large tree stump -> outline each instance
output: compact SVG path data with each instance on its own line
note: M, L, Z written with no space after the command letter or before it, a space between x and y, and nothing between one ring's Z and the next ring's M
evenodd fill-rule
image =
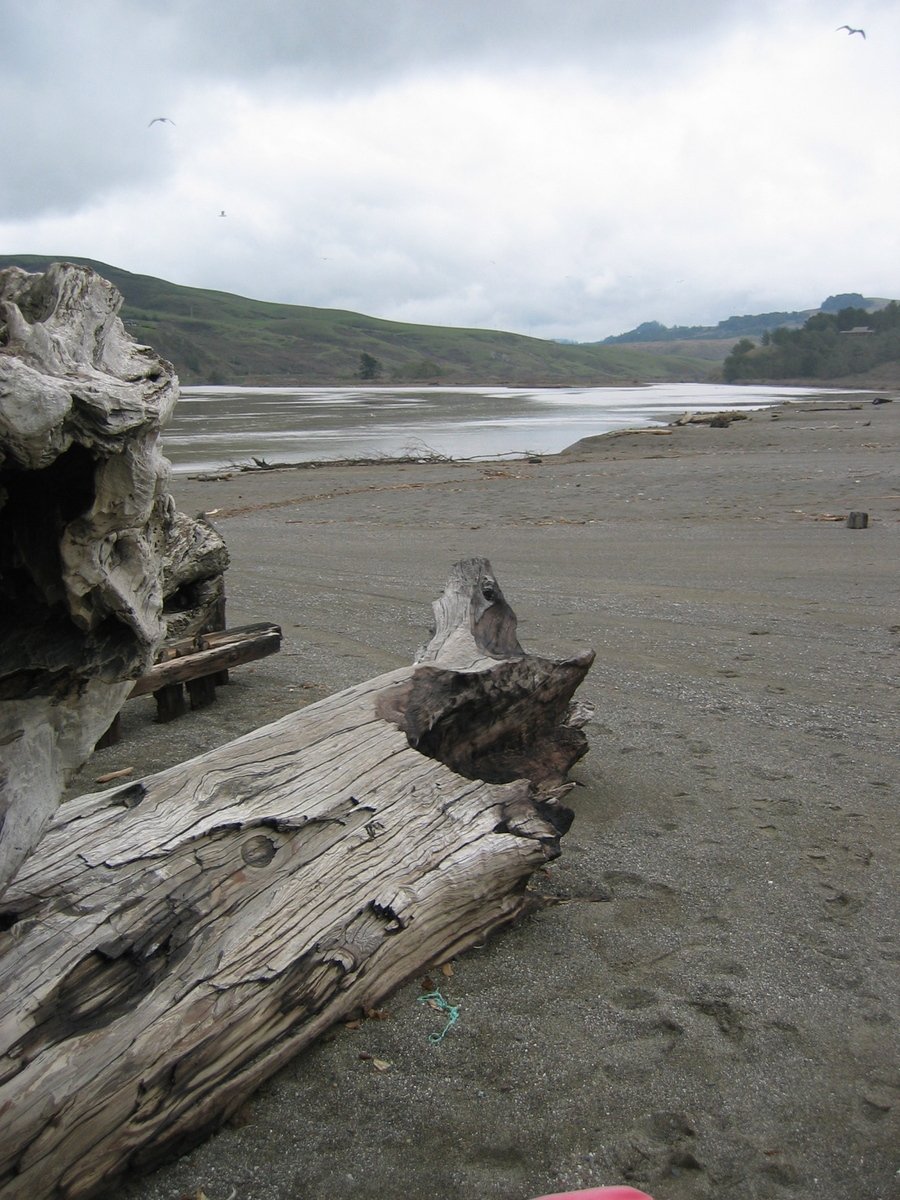
M360 684L207 754L136 783L66 803L0 905L0 1197L4 1200L87 1197L129 1167L149 1165L183 1149L222 1123L265 1078L344 1014L375 1003L425 965L461 951L524 911L529 875L557 853L572 814L560 801L569 767L586 751L585 713L569 703L594 654L559 663L527 655L516 641L515 620L485 559L459 563L435 611L437 632L417 664Z
M45 274L31 274L14 267L0 273L0 894L37 841L57 805L70 773L80 766L117 715L135 679L149 666L164 635L197 632L221 620L227 550L210 524L178 514L168 490L169 468L158 447L159 433L179 394L171 365L129 338L117 314L123 299L114 287L87 267L54 263Z

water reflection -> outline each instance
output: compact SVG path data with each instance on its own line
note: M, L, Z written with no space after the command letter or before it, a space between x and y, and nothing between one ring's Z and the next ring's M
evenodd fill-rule
M817 393L820 389L670 383L644 387L588 388L274 388L186 387L163 436L163 450L177 473L210 470L259 458L271 463L398 456L431 452L453 458L489 458L561 451L581 438L620 429L666 423L683 412L732 408L753 409Z

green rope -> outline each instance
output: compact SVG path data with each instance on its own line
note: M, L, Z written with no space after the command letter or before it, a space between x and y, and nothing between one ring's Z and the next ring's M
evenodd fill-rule
M435 991L418 997L419 1002L434 1002L438 1008L448 1014L448 1019L445 1026L441 1032L429 1034L429 1041L434 1044L439 1043L459 1018L459 1007L450 1005L440 992Z

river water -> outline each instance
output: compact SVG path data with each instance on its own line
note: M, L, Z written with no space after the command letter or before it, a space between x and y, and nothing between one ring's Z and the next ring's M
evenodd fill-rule
M821 389L669 383L648 386L581 388L429 387L238 388L215 386L185 387L163 435L162 447L176 473L203 472L262 459L269 464L342 459L437 455L455 458L496 458L559 452L580 439L620 429L665 424L685 412L760 408L821 393Z

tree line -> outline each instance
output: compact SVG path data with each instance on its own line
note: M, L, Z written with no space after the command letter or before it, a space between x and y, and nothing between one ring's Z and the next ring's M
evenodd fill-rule
M744 337L735 345L723 364L723 374L726 381L805 378L832 379L864 373L884 363L900 359L900 304L891 300L885 307L873 312L851 305L834 312L821 311L811 316L800 329L777 328L763 333L758 343Z

